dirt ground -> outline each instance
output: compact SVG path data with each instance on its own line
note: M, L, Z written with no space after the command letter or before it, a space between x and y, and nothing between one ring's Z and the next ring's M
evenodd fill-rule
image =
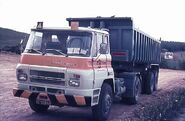
M92 121L91 109L87 107L83 108L69 107L66 106L61 108L53 106L50 107L48 112L44 114L38 114L32 111L29 107L27 99L20 98L16 97L13 97L12 92L12 87L13 89L16 85L16 80L15 71L16 65L19 61L19 56L14 54L8 54L0 53L0 121ZM117 119L117 117L123 117L132 113L141 105L145 104L145 101L149 102L153 102L154 97L158 96L159 93L163 92L168 91L175 88L184 88L185 86L185 71L181 71L162 69L160 70L159 81L159 90L155 92L151 95L142 95L138 104L136 105L128 105L117 102L113 105L110 117L109 118L110 121L113 121Z

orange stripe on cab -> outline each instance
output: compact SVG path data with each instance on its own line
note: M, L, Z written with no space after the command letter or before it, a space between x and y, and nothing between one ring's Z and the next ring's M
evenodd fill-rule
M84 58L70 57L58 56L46 55L42 56L44 55L28 54L24 54L26 53L22 54L20 62L22 64L26 64L35 65L44 66L61 67L75 69L92 69L93 67L96 68L102 68L111 67L111 60L102 60L100 61L99 59L94 61L92 65L92 58Z
M92 69L92 59L86 58L79 58L69 57L59 56L43 55L45 56L41 55L26 54L22 54L20 62L21 64L25 64L36 65L45 66L60 67L69 68L76 69L74 68L83 69Z

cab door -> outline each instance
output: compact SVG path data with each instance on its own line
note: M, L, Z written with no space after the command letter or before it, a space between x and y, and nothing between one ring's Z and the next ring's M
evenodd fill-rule
M105 35L101 33L96 33L95 36L93 46L94 46L93 49L93 54L94 52L93 58L93 62L94 78L94 88L101 88L102 84L105 79L107 79L108 74L107 63L107 54L104 54L100 53L100 47L101 43L105 42L104 41L104 37Z

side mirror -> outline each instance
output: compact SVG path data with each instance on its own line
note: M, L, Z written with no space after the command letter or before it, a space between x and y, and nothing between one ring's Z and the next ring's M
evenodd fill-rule
M100 54L107 54L108 44L104 43L101 43L100 46Z
M20 54L23 53L24 49L23 45L24 41L24 39L21 39L20 44Z

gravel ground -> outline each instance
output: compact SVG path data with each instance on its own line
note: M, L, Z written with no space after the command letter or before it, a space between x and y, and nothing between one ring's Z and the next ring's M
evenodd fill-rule
M167 120L168 121L185 121L185 105L184 107L178 110L174 111L173 111L168 115Z
M81 108L67 107L67 106L60 108L59 107L51 106L48 112L44 114L38 114L32 111L29 107L27 99L17 98L19 97L13 97L12 90L16 85L15 69L16 65L19 61L19 57L18 55L7 53L9 54L0 53L0 121L92 121L91 108ZM182 99L178 96L183 97L185 96L184 90L185 88L185 71L181 71L161 69L159 77L159 90L155 92L151 95L142 95L137 105L128 105L117 102L113 105L110 117L109 118L110 121L127 120L142 120L151 119L146 117L152 113L147 113L141 110L148 110L152 109L151 105L155 107L155 103L160 102L160 105L162 105L164 99L164 103L168 96L170 100L173 96L176 101L177 99L176 103L180 102ZM173 106L173 101L168 104ZM163 113L158 117L160 118ZM140 113L144 113L141 116ZM157 113L157 115L161 113Z

